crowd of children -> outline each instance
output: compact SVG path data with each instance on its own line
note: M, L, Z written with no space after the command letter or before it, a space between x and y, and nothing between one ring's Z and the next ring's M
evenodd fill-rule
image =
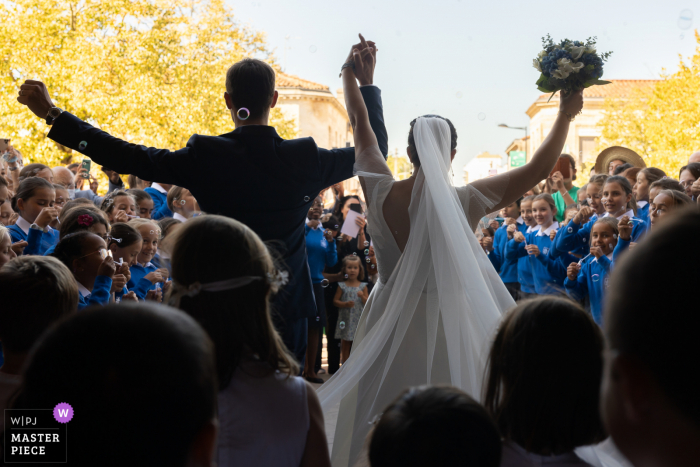
M668 212L688 204L695 203L700 193L700 169L699 163L690 163L679 171L680 181L667 176L661 169L650 167L643 168L611 164L609 173L593 174L582 188L568 187L572 179L563 179L558 192L550 194L558 185L551 180L562 180L560 174L553 174L551 178L533 190L536 194L529 194L502 210L495 220L483 219L492 225L482 230L481 244L514 299L521 300L537 295L567 296L583 305L601 327L604 320L604 303L611 270L627 249L639 243ZM571 163L571 175L576 173L575 162L568 154L560 158ZM561 197L575 202L562 207Z

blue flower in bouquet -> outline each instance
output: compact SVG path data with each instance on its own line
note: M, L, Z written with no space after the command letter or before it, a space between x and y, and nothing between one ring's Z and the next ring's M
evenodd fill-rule
M600 80L603 74L603 64L611 53L597 54L595 38L589 38L584 42L565 39L556 44L549 35L543 39L543 49L533 61L533 65L541 74L536 84L541 91L554 93L558 91L570 92L580 90L590 86L607 84L610 82Z

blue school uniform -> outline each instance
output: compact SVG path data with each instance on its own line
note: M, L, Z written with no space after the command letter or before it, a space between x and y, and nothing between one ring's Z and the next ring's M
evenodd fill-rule
M518 258L517 268L518 276L518 281L521 287L521 292L529 294L535 294L536 292L533 272L534 266L533 262L538 260L530 255ZM536 226L534 227L528 227L524 234L527 238L527 235L538 230L541 226Z
M151 216L153 220L157 220L166 217L173 217L173 212L167 207L167 192L157 183L153 183L152 186L144 189L152 198L154 203L154 209Z
M28 244L23 253L25 255L43 255L50 248L55 246L59 240L59 231L48 227L46 232L39 230L30 228L30 223L20 216L15 224L8 227L9 232L13 243L20 241L27 241Z
M589 245L590 233L595 222L598 218L593 218L582 226L571 221L565 228L565 232L557 239L556 249L560 252L574 252L583 248L588 249ZM634 216L633 210L630 210L618 217L618 220L625 216L627 216L633 220L634 224L631 237L634 242L638 241L648 230L648 223ZM601 217L609 217L607 213Z
M527 244L537 245L541 253L531 262L536 293L544 295L560 295L559 286L563 285L563 280L566 275L566 269L562 266L561 262L551 256L550 253L553 243L549 236L551 230L559 227L559 223L555 222L545 230L540 229L530 233L525 236ZM506 258L510 259L523 258L529 255L525 249L525 242L518 243L514 240L510 240L507 245L506 250Z
M79 295L78 310L81 310L89 306L96 305L100 305L104 306L109 304L109 300L111 295L112 279L107 276L97 276L94 283L92 292L88 291L82 284L78 283Z
M127 289L130 291L134 291L137 297L144 300L149 290L155 290L157 286L149 280L145 279L146 275L158 269L153 263L150 262L143 266L138 263L130 267L131 278L127 284Z
M518 258L507 259L505 253L506 245L508 241L507 228L508 226L504 224L495 233L493 245L493 251L489 254L489 258L501 277L502 281L506 284L519 282L518 275ZM516 221L516 230L523 233L528 230L528 226L524 222L521 216ZM499 267L495 266L499 263Z
M568 295L576 300L580 300L587 296L589 297L590 309L593 319L599 326L603 326L604 306L604 296L608 285L610 272L613 262L610 257L604 256L597 258L591 256L583 262L576 280L572 281L567 277L564 282L564 286Z
M649 214L650 204L646 201L637 201L637 217L642 220L649 224L650 220Z

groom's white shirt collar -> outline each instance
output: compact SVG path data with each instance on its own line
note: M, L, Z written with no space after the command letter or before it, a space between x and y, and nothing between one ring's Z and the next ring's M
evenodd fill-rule
M547 235L548 236L552 230L556 231L559 227L559 223L555 221L554 223L544 230L541 229L541 225L538 231L537 236L543 236Z
M160 192L167 195L168 192L159 184L157 183L152 183L151 187Z

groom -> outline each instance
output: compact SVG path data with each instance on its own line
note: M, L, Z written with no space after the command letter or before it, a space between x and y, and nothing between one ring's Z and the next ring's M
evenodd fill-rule
M315 316L316 309L306 254L304 227L306 216L315 198L321 190L353 176L354 147L329 150L318 148L312 137L284 141L268 123L270 111L277 104L278 94L275 88L275 73L269 65L259 60L245 59L231 66L226 75L225 103L231 115L236 130L219 136L192 135L185 148L175 151L152 148L126 142L96 128L54 105L43 82L27 80L20 88L18 100L52 127L47 136L60 144L79 151L98 163L124 174L132 174L146 180L185 187L193 194L204 212L228 216L245 224L278 250L284 264L279 267L289 272L290 281L277 296L273 305L278 328L286 345L303 367L307 336L307 318ZM381 152L387 155L387 133L384 125L380 90L372 84L376 54L365 54L361 73L357 76ZM211 257L215 261L217 245L211 245ZM182 115L171 115L172 119L186 117L186 109L181 109ZM363 48L360 43L353 48Z

